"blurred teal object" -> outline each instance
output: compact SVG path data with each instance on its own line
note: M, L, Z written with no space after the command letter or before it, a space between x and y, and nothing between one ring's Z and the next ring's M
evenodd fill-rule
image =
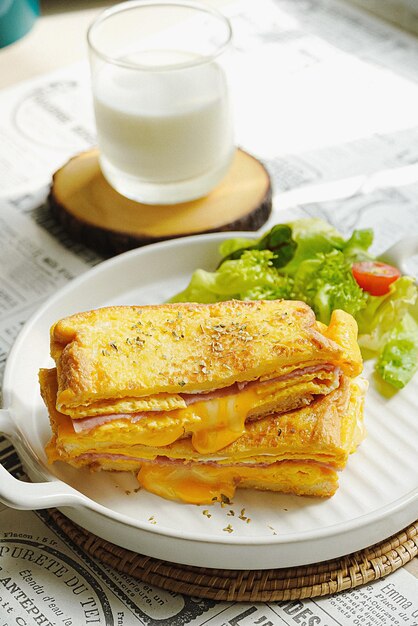
M36 19L40 12L38 0L0 0L0 48L8 45L16 41L25 35L32 27Z

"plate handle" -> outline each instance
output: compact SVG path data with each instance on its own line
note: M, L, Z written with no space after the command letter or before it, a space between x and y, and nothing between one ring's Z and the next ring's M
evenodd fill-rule
M88 502L80 494L64 483L60 481L37 483L27 483L14 478L0 463L0 501L11 508L23 510L28 510L43 509L64 506L79 506L83 505L87 506Z
M0 462L0 501L12 508L24 510L44 509L59 506L74 506L87 505L88 499L68 485L61 481L55 480L50 482L34 483L30 483L19 480L13 477ZM0 409L0 433L12 438L18 434L8 411L4 409Z

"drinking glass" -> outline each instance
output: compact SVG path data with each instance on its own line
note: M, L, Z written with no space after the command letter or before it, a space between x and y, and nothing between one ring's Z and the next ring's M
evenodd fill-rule
M100 167L109 184L123 195L140 202L150 204L172 204L203 197L218 184L228 170L234 151L232 123L226 76L221 61L231 44L231 27L228 19L216 10L193 2L140 0L125 2L103 12L88 30L88 42Z

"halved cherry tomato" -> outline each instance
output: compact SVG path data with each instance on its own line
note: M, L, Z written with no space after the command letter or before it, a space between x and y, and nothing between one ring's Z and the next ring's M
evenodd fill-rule
M353 276L360 287L372 295L377 296L386 295L389 291L389 286L402 275L397 268L385 263L374 261L363 261L352 264L352 270Z

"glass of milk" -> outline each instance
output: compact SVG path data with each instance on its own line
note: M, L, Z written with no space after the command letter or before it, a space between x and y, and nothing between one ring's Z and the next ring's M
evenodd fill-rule
M140 0L121 3L103 12L87 31L100 164L103 174L112 187L126 197L148 204L173 204L188 201L205 196L223 179L230 165L234 151L232 123L226 77L223 68L223 58L231 43L231 28L228 19L210 7L192 2Z

